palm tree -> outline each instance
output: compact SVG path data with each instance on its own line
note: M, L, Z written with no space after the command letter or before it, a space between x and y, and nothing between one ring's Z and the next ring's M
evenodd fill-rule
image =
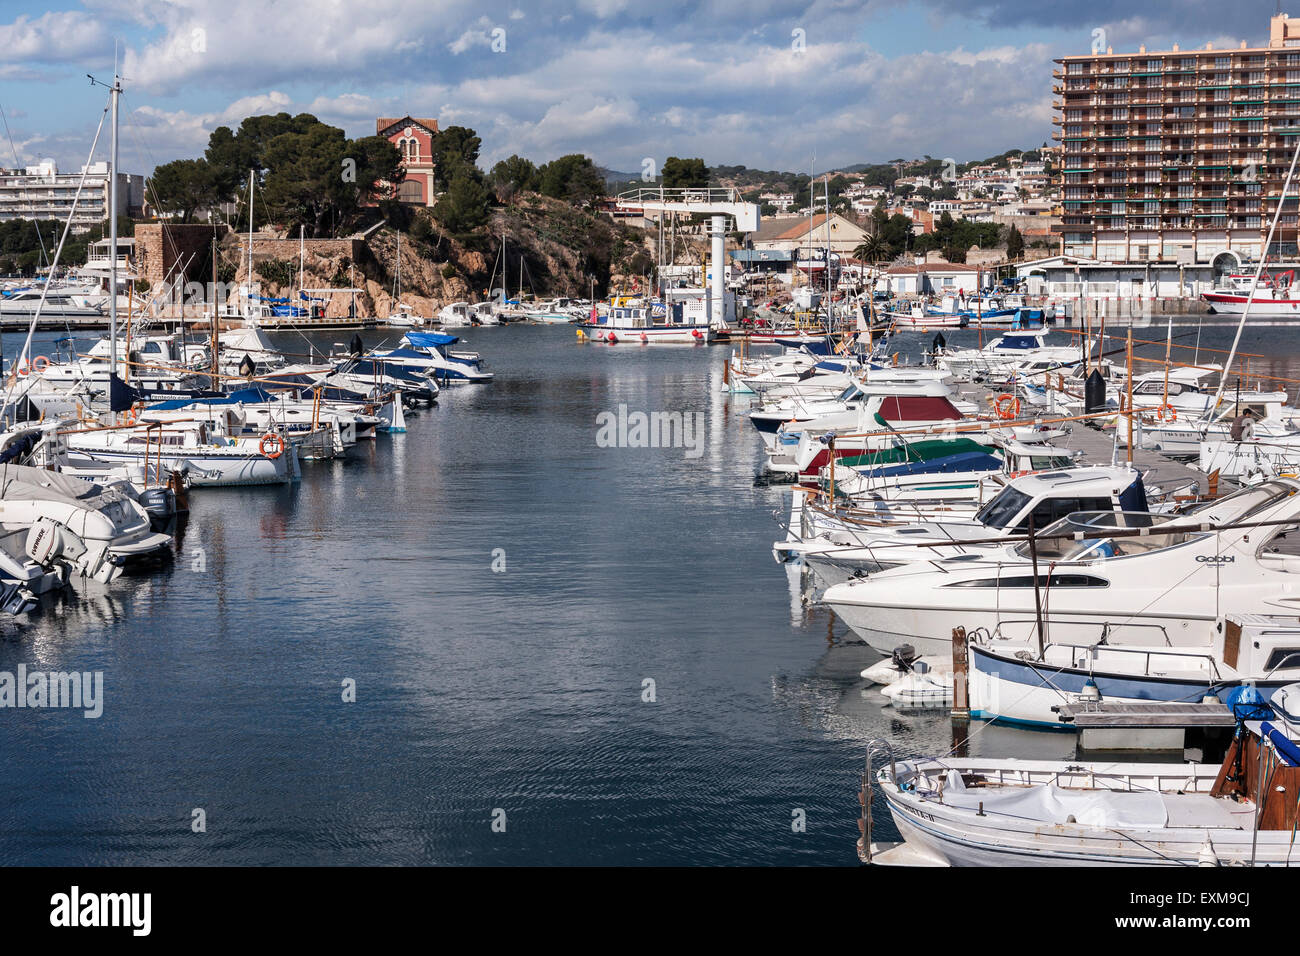
M877 234L868 234L862 243L855 248L853 253L854 257L869 262L873 263L885 252L885 244Z

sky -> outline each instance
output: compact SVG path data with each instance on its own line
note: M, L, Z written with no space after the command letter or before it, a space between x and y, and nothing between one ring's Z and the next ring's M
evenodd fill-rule
M124 79L120 144L123 171L148 174L159 163L201 155L211 130L257 113L309 112L355 136L374 134L376 116L416 116L474 128L482 138L482 167L516 153L540 163L567 153L583 153L607 168L637 172L672 155L761 169L808 170L928 155L962 162L1051 141L1051 60L1104 45L1123 51L1266 43L1274 0L1147 0L1125 3L1108 0L597 0L182 0L50 0L43 9L30 1L0 0L0 104L7 129L0 128L0 166L23 166L47 157L73 172L86 161L107 96L86 74L110 82L116 64ZM107 158L107 131L94 158Z

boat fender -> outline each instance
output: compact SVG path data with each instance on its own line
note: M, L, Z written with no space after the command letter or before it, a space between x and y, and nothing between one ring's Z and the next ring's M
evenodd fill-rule
M640 335L640 340L642 344L648 344L648 336L643 331Z
M1100 691L1095 681L1090 678L1085 682L1080 695L1082 700L1096 702L1101 700L1101 696Z
M617 344L618 340L617 336L612 332L610 332L607 337L608 343L612 345Z

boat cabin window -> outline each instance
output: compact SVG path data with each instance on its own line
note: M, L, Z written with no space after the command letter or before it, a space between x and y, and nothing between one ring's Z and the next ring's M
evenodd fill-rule
M1109 580L1085 574L1038 574L1038 584L1039 588L1054 588L1109 587ZM1034 588L1034 576L1029 574L1004 576L997 578L967 580L944 586L956 588Z
M1163 396L1165 392L1165 382L1161 380L1147 380L1136 385L1133 391L1135 395L1158 395ZM1168 396L1178 396L1185 391L1195 391L1195 390L1171 379L1168 383Z
M1061 498L1049 497L1038 502L1033 509L1034 529L1043 529L1073 513L1087 511L1104 511L1113 507L1113 502L1108 498ZM1027 530L1029 524L1028 515L1015 525L1018 530Z
M1300 666L1300 648L1275 648L1270 654L1265 664L1265 671L1271 671L1278 668Z
M1068 468L1073 464L1073 460L1068 456L1046 457L1036 457L1031 458L1032 468L1036 470Z

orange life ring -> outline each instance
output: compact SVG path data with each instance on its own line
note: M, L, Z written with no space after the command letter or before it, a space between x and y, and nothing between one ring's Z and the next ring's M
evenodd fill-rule
M49 358L43 355L38 355L35 359L31 360L30 365L31 369L36 372L42 372L50 366L51 362Z
M1177 421L1177 413L1175 408L1168 403L1164 403L1157 409L1155 417L1158 422L1173 424ZM1168 414L1166 418L1166 411Z
M283 453L285 449L285 444L283 438L276 434L272 433L268 433L261 437L259 445L260 452L268 458L273 459L279 458ZM274 451L268 451L268 443L272 445Z
M993 407L998 418L1004 420L1011 420L1019 416L1020 404L1018 397L1004 392L994 400Z

